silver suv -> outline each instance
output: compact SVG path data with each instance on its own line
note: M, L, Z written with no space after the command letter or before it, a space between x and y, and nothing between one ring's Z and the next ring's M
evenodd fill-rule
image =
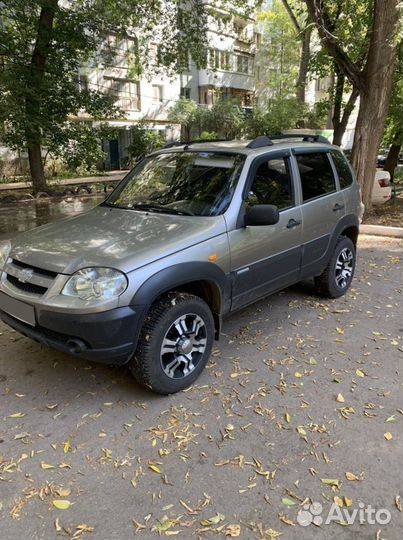
M0 316L9 326L41 343L85 359L121 365L128 363L138 382L161 394L177 392L194 382L208 361L214 338L218 339L224 316L261 298L306 278L313 277L319 294L334 298L343 295L350 286L354 273L360 209L360 191L353 172L339 147L328 145L318 136L268 138L263 136L250 142L236 141L172 144L142 160L122 181L103 203L87 213L36 228L0 246Z

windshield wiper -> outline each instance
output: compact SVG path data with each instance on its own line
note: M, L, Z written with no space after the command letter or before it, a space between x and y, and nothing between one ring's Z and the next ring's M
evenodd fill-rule
M194 214L184 210L180 210L173 208L167 207L160 205L148 203L137 203L130 207L130 208L134 209L138 209L148 211L152 211L170 214L181 215L186 215L190 216Z

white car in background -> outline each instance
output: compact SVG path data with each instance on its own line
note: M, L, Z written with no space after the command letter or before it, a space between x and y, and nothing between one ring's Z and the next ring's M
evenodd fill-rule
M392 195L391 177L389 172L384 170L378 167L375 174L372 195L372 203L375 207L383 204L390 200ZM344 153L350 162L351 156L351 149L345 149Z
M372 196L372 205L381 205L385 203L391 199L392 193L391 180L391 176L389 172L381 169L377 169L375 175Z

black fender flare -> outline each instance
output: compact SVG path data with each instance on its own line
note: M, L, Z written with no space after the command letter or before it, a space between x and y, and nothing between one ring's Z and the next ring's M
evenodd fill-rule
M229 276L218 266L209 262L196 261L175 264L159 271L147 279L139 288L131 299L130 305L139 306L149 306L162 294L171 290L189 283L201 281L205 282L209 282L215 286L219 292L220 296L220 313L217 313L220 317L223 312L228 310L228 306L231 298Z
M327 249L325 255L323 259L322 266L318 274L322 272L325 268L329 261L333 253L338 240L340 236L342 236L344 231L349 228L353 227L357 229L357 238L359 231L359 220L357 215L352 214L348 214L342 217L334 228L329 241Z
M357 236L359 231L359 220L357 215L351 214L347 214L339 221L334 229L332 234L329 248L332 253L339 237L342 235L343 231L351 227L355 227L357 230Z

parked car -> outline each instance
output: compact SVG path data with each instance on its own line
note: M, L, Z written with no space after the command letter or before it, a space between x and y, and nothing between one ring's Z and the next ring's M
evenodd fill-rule
M372 205L380 205L386 202L391 199L392 194L391 177L389 172L382 169L383 168L378 168L375 173L374 180L372 195ZM345 150L344 152L346 157L350 160L351 156L351 150ZM385 154L379 154L378 157L378 165L381 166L381 162L384 163L379 158Z
M392 195L391 176L389 172L381 169L377 169L374 182L372 194L372 205L381 205L390 200Z
M209 358L214 338L219 338L223 317L268 295L306 278L314 277L317 292L334 299L346 293L353 279L359 228L360 193L353 171L339 148L322 142L320 137L305 136L303 140L258 138L250 142L236 141L177 144L153 153L137 164L100 206L81 215L41 226L2 244L0 251L0 317L9 326L39 342L80 358L129 366L138 381L158 393L169 394L188 387L201 373Z
M381 168L384 166L388 155L389 149L385 149L381 148L380 150L379 148L379 153L377 156L377 166Z

